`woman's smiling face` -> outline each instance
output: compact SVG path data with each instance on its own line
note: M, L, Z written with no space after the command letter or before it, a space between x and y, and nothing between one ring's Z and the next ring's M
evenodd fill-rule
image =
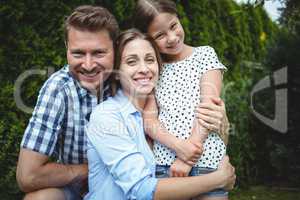
M151 44L147 40L141 39L134 39L126 44L122 53L121 59L120 68L118 75L119 80L124 93L128 96L137 95L141 97L149 94L153 89L158 79L159 66L155 52Z

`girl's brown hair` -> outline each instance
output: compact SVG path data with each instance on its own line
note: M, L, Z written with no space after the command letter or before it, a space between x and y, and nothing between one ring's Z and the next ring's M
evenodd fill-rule
M162 63L160 55L158 48L152 38L146 34L141 33L139 30L135 29L129 29L129 30L122 32L119 36L116 42L115 51L114 67L114 71L111 77L111 90L112 96L114 96L119 88L121 88L120 82L119 81L116 77L117 74L120 68L122 56L125 46L130 42L137 39L145 40L149 42L153 48L155 53L159 69L161 68Z
M148 31L148 28L151 23L156 16L161 13L168 13L173 14L178 16L176 5L173 1L169 0L138 0L135 9L135 15L133 16L134 26L135 27L139 29L141 31L145 33Z

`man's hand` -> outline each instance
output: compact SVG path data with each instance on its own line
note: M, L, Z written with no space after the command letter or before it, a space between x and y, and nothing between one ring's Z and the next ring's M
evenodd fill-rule
M230 190L234 188L235 180L236 180L235 169L230 163L229 161L229 157L225 155L219 164L217 172L220 173L221 176L223 181L223 185L221 187L225 189L226 190Z
M199 142L194 142L189 139L185 140L181 139L178 139L178 141L176 144L176 148L174 149L178 158L185 162L189 165L193 166L198 160L202 154L203 152L203 147L201 143Z
M170 169L170 177L184 177L188 176L188 175L191 170L192 166L187 164L181 160L177 158L171 166Z

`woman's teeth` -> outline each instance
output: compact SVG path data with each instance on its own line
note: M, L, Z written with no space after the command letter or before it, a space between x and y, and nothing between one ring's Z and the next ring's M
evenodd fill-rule
M144 85L148 84L150 80L150 78L139 78L141 79L136 79L136 80L139 84Z

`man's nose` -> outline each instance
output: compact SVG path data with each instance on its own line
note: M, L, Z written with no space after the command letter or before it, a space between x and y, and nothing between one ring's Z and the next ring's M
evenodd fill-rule
M85 57L84 61L83 65L84 63L83 68L84 68L89 71L90 70L93 68L93 59L91 55L89 54L88 53Z

